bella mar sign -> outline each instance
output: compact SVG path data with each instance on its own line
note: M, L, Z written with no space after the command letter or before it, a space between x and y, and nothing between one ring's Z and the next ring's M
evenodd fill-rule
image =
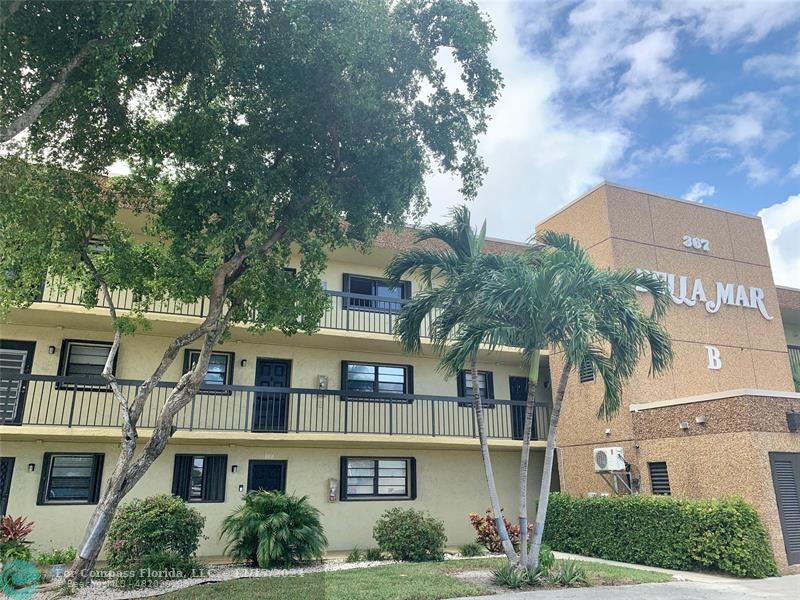
M716 282L712 295L707 294L701 279L695 278L690 281L689 276L680 276L670 273L653 271L645 269L637 269L641 273L648 273L666 282L671 298L675 304L693 306L699 304L703 305L708 313L717 313L723 305L738 306L751 309L757 309L763 318L770 320L774 319L768 313L764 303L764 291L760 288L721 282Z

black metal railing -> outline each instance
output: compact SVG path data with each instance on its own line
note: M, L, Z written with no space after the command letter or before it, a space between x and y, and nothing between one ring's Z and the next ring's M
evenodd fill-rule
M417 394L381 394L318 389L278 388L237 385L215 385L202 389L191 402L177 413L173 424L181 430L257 433L306 433L478 437L471 399ZM120 427L120 403L99 378L15 374L0 377L0 425L43 425L71 427ZM488 436L497 439L521 439L524 420L524 401L484 400ZM138 428L151 428L175 385L167 382L158 385L146 402ZM547 438L550 411L550 403L536 402L532 438L542 440ZM128 402L133 400L141 381L119 380L122 392Z
M320 328L328 329L392 335L400 309L410 300L404 299L390 299L368 295L334 291L327 291L330 302L320 321ZM167 298L150 302L142 307L131 290L113 290L111 294L115 307L120 310L131 310L135 307L149 313L203 318L207 315L208 303L204 298L192 303L183 303L177 300ZM42 303L72 305L84 305L82 289L64 283L61 278L51 278L42 288L37 301ZM424 337L430 337L430 318L423 323L420 334ZM99 307L108 307L105 298L100 295L95 303Z

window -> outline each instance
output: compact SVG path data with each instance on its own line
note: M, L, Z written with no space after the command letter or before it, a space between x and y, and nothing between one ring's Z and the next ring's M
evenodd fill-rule
M650 475L652 495L671 495L671 491L666 462L649 462L648 465Z
M231 385L233 380L233 366L235 357L234 353L220 352L213 352L210 358L207 372L204 378L203 385ZM200 350L185 350L184 357L183 373L187 372L195 366L199 358Z
M594 367L590 359L585 359L582 363L579 372L579 379L580 383L585 383L594 381L595 377L595 372Z
M472 372L464 370L459 373L457 387L457 395L461 398L469 398L471 402L460 402L459 406L472 406L473 387L472 382ZM494 399L493 374L491 371L478 371L478 387L481 400L490 399ZM484 408L494 408L494 403L483 403Z
M63 340L59 362L59 375L85 378L92 383L95 379L97 385L89 385L77 387L74 383L70 384L57 383L56 388L96 389L101 386L105 386L106 382L102 377L102 373L111 348L111 342L103 342L75 340ZM116 354L112 366L112 373L116 373L116 366L119 353Z
M356 310L370 310L384 312L399 312L403 303L398 301L408 299L411 295L411 282L405 280L395 288L387 281L382 279L348 274L343 274L343 292L358 295L357 297L347 297L344 307ZM371 296L372 298L362 297Z
M413 368L409 365L399 365L342 361L342 386L344 391L357 392L396 394L413 394Z
M38 504L96 504L98 500L102 473L104 454L95 454L83 453L79 454L45 453L44 455L38 500Z
M412 458L392 458L342 457L340 466L341 472L340 496L342 500L416 499L416 460Z
M190 502L224 502L227 465L227 455L193 455L177 454L175 458L173 478L172 493Z

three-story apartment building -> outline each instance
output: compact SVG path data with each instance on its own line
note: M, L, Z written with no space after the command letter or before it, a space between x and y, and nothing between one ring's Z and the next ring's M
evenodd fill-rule
M213 356L206 387L175 419L176 430L166 450L130 496L172 492L195 504L207 519L201 556L221 555L220 523L250 489L280 489L307 496L321 511L331 550L370 546L373 523L387 507L408 506L429 511L445 522L449 545L464 543L474 536L466 516L489 506L470 399L475 384L484 398L495 474L507 517L516 518L519 448L527 383L519 352L511 347L480 353L478 382L465 373L446 380L428 342L420 355L403 355L391 332L399 310L420 287L415 280L393 289L381 277L392 255L413 243L413 231L381 235L368 255L347 249L332 252L324 278L331 303L315 335L252 334L238 324ZM600 266L648 269L667 281L675 305L665 321L676 350L675 368L660 378L650 378L644 365L626 386L622 409L609 423L596 420L602 385L589 369L581 368L569 382L559 429L554 487L576 494L621 493L671 494L688 497L742 496L755 506L767 526L780 569L800 565L800 401L791 372L800 373L800 291L774 286L763 229L758 218L603 183L536 227L574 234ZM97 379L112 338L106 309L85 310L80 303L80 292L48 282L31 308L13 311L0 326L0 507L5 513L26 515L38 524L32 537L40 546L77 544L118 452L119 416L116 402ZM152 329L124 339L114 371L128 394L152 370L168 342L200 321L206 306L163 301L148 307ZM537 498L551 403L550 372L560 373L560 356L545 356L537 392L529 496ZM610 473L596 466L594 451L606 447L623 449L626 469ZM167 384L152 396L139 429L143 438L169 388ZM164 379L174 382L196 357L197 347L189 347ZM490 252L519 251L521 243L488 241ZM119 308L131 307L131 299L122 291L114 298Z

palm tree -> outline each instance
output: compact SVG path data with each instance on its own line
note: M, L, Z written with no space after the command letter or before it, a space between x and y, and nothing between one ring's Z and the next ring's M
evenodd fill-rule
M432 241L436 244L419 245L395 255L385 271L388 279L398 285L403 278L416 275L421 279L424 288L404 306L398 317L395 331L404 350L411 353L421 352L421 330L425 322L432 318L430 325L432 343L436 352L441 355L448 342L449 332L454 331L454 325L437 323L437 314L446 314L452 317L466 312L475 299L468 294L456 294L457 281L467 271L473 271L470 266L482 256L486 232L485 220L479 232L472 227L470 211L466 206L457 206L450 210L450 221L445 224L430 224L419 230L416 236L416 244ZM466 357L454 372L460 371L465 364L469 364L472 384L472 398L490 501L498 533L508 559L515 562L517 558L503 519L501 506L496 487L488 444L488 436L478 383L477 350Z
M442 362L448 372L453 372L484 343L491 349L501 345L518 347L528 365L529 379L520 467L519 498L521 567L537 568L547 508L555 444L561 406L569 377L575 367L589 362L604 383L604 397L598 413L599 418L610 418L620 406L623 385L643 355L650 354L651 375L661 373L671 364L673 355L669 337L659 321L669 305L665 284L649 275L628 270L599 269L593 265L585 251L567 234L546 232L534 238L531 248L521 255L484 256L472 263L456 282L454 292L469 294L474 300L466 312L458 314L448 306L437 321L444 327L438 334L452 341L443 352ZM553 400L533 542L528 549L527 530L527 485L530 439L540 354L543 349L562 354L564 364ZM653 307L648 314L639 302L637 290L647 292Z

